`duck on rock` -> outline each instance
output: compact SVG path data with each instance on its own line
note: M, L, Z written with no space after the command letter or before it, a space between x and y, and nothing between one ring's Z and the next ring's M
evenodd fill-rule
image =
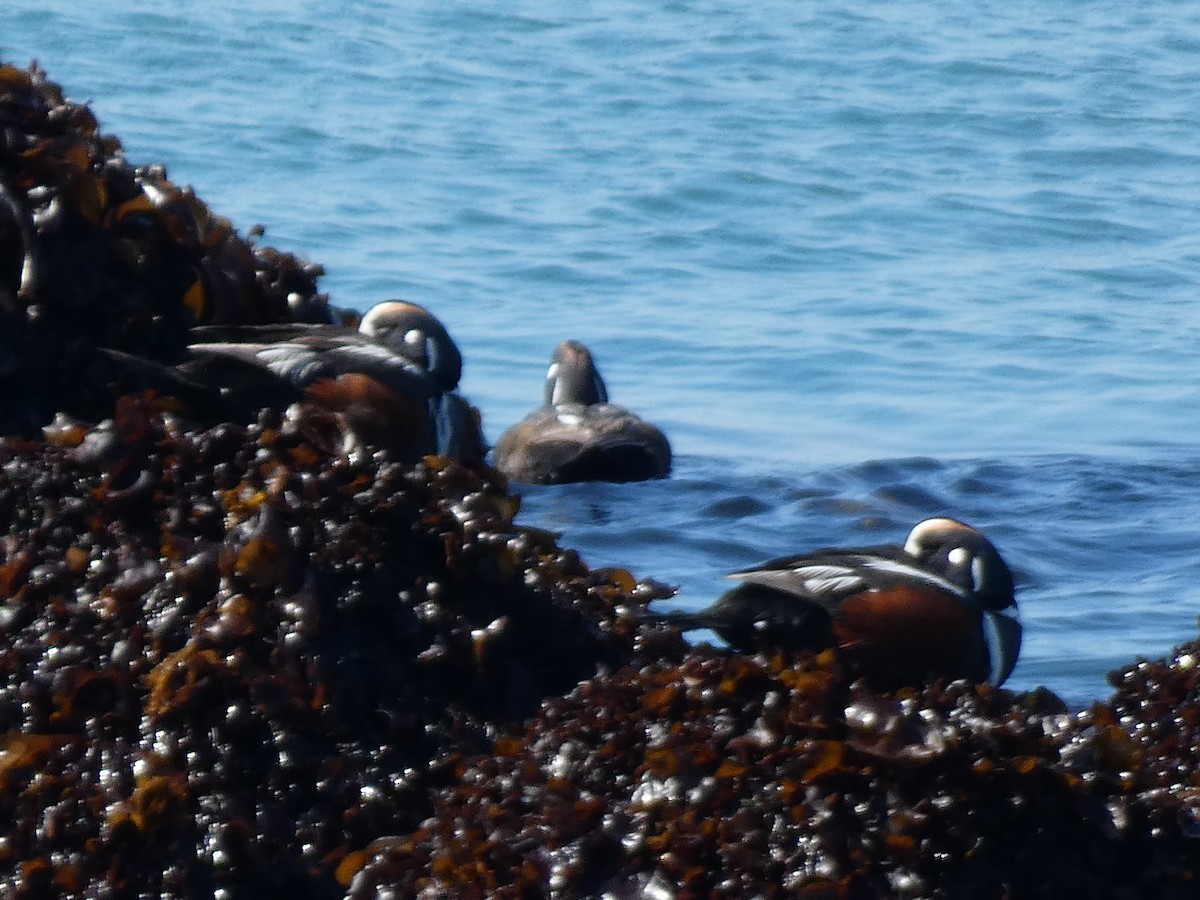
M504 432L494 448L494 466L510 479L525 483L556 484L589 481L631 482L665 477L671 469L671 447L663 432L625 408L608 402L607 388L586 345L570 339L556 347L546 378L544 405Z
M461 354L439 320L421 306L401 301L387 301L369 310L358 329L325 324L289 323L202 326L191 330L186 359L170 368L108 350L108 356L119 363L123 381L177 395L202 416L242 418L265 406L284 408L293 403L306 403L341 419L351 434L372 445L392 450L407 461L435 453L478 463L486 452L477 412L454 390L461 372Z
M737 650L838 647L842 657L856 672L888 685L923 683L937 677L964 678L999 686L1010 676L1018 657L1022 635L1011 572L992 543L977 530L955 519L932 518L915 525L904 545L828 549L776 559L726 576L741 582L705 610L650 614L656 619L690 629L708 628Z

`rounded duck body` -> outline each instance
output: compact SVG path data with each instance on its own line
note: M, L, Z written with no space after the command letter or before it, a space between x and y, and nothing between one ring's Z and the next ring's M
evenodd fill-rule
M227 408L253 409L257 406L284 406L278 401L292 392L295 402L314 405L339 419L360 442L393 451L401 460L414 461L437 450L436 412L441 393L433 379L416 364L365 338L360 342L317 332L274 342L204 342L189 344L189 358L175 368L187 379L215 387Z
M587 347L578 341L565 341L556 348L546 379L544 405L504 432L494 448L494 466L512 481L537 484L559 484L589 481L630 482L666 477L671 469L671 446L662 431L625 408L608 402L607 388Z
M993 545L978 530L951 518L932 518L916 525L903 546L828 549L776 559L726 576L741 582L704 611L655 613L653 617L690 629L710 629L737 650L838 647L842 657L856 672L888 686L921 684L937 678L964 679L1000 686L1011 673L1019 655L1021 632L1011 572Z
M264 406L283 407L295 402L309 402L343 419L354 434L373 445L391 449L410 461L430 453L481 463L486 452L478 413L454 391L461 374L462 357L450 336L432 313L416 304L393 300L374 306L363 318L359 328L302 322L203 326L191 329L187 359L168 368L111 352L127 379L178 395L210 417L219 417L222 410L230 417L241 418Z
M245 325L205 325L191 329L191 344L269 344L292 343L310 346L314 348L380 346L413 363L415 367L429 374L444 391L455 390L461 377L462 359L459 349L439 319L426 308L410 301L388 300L375 305L360 318L357 327L303 322L291 322Z

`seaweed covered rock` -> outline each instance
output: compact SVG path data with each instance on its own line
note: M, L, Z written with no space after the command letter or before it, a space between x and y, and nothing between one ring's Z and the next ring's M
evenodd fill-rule
M662 594L622 573L592 572L546 535L513 527L517 501L470 469L434 460L417 468L396 465L383 454L331 457L315 449L289 421L268 415L256 426L190 430L143 398L127 398L113 421L96 427L55 427L44 446L10 438L0 469L0 515L11 525L0 548L0 817L8 824L0 852L0 894L18 896L43 879L69 894L192 896L222 887L259 893L287 889L297 896L333 896L340 858L385 834L409 831L430 813L430 790L453 782L464 760L490 749L493 735L602 668L620 666L632 657L634 628L616 609Z
M107 369L95 348L106 347L172 363L182 354L189 325L212 323L253 323L291 320L294 308L317 320L328 317L327 299L316 291L321 269L274 249L258 247L238 235L229 221L213 213L190 189L172 184L162 166L134 166L125 159L119 139L102 133L90 108L72 101L34 65L27 71L0 63L0 433L29 433L61 410L96 420L111 412Z
M414 833L395 836L344 862L340 873L352 897L613 897L1016 898L1053 896L1190 897L1196 891L1195 745L1148 738L1175 715L1192 722L1200 712L1196 674L1177 664L1142 664L1131 672L1155 671L1107 704L1073 716L1047 691L1021 696L960 682L884 695L847 683L833 655L752 658L699 651L598 676L548 706L522 733L497 742L495 755L476 759L438 799L437 814Z

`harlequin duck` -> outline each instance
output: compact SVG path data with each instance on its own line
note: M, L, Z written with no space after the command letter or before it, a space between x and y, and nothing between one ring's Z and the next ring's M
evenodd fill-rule
M264 343L233 341L189 344L189 359L175 367L189 381L218 387L223 401L231 407L286 406L291 402L308 401L344 418L353 434L375 446L391 449L407 461L439 452L437 422L441 391L435 380L416 364L365 338L323 334L315 330L288 340Z
M126 378L133 372L143 384L180 395L184 401L210 415L245 416L265 406L284 407L304 399L344 418L355 434L375 445L390 448L407 460L434 453L477 462L486 452L477 411L452 390L461 372L461 355L443 325L423 307L402 301L387 301L368 312L359 328L305 323L200 326L191 330L187 360L169 368L110 351L109 357L121 361Z
M727 576L742 582L706 609L696 612L674 611L654 616L687 629L709 628L736 649L839 646L842 657L858 671L890 684L916 684L940 676L1002 685L1016 664L1022 637L1011 573L996 549L978 530L949 518L930 518L915 526L902 547L888 545L856 549L823 549L812 553L776 559Z
M357 327L299 322L242 325L224 324L198 326L191 329L192 343L275 343L303 341L313 338L326 345L338 342L349 345L360 345L364 337L413 362L432 376L445 391L455 390L461 377L462 357L455 343L439 319L419 304L401 300L388 300L375 305L357 320Z
M363 317L358 327L360 332L415 362L431 374L445 391L452 391L459 385L462 369L462 357L455 343L439 319L422 306L408 301L389 300L372 307Z
M459 349L440 320L422 306L408 301L390 300L376 305L364 315L358 327L360 332L418 364L436 380L444 392L438 405L436 420L439 454L480 463L487 452L479 412L456 391L462 372L462 359Z
M665 477L671 468L671 446L662 432L625 408L609 403L606 386L587 347L578 341L565 341L556 348L546 377L544 405L504 432L495 446L494 465L510 479L526 483L555 484L588 481L630 482Z

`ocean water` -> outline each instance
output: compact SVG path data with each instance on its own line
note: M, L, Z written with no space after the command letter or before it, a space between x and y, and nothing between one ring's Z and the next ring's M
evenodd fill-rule
M676 605L699 607L717 596L723 571L816 546L898 540L928 514L953 514L985 529L1017 572L1026 643L1010 687L1048 686L1077 705L1105 695L1108 669L1192 637L1200 607L1200 296L1200 8L1179 3L867 2L843 6L763 0L753 4L603 0L578 4L453 2L193 3L174 10L101 0L11 3L0 36L0 58L23 65L36 58L74 99L88 102L135 163L159 162L243 230L262 223L268 243L326 264L324 286L336 304L361 308L394 295L418 300L440 314L466 355L465 393L482 409L491 439L536 404L552 346L570 336L592 346L614 397L667 430L677 453L675 474L662 483L529 488L522 518L558 531L594 565L620 565L680 587Z

